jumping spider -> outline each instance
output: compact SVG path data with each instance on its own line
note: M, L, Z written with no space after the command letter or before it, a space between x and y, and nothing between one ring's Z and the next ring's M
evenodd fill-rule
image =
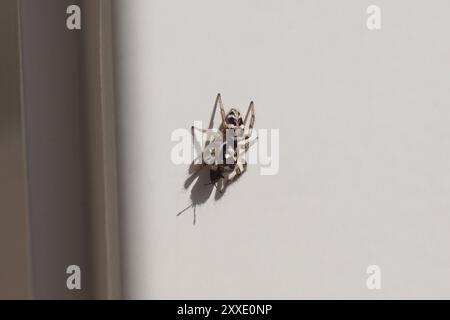
M206 145L202 147L201 160L197 171L190 177L196 177L202 169L208 169L210 182L205 185L214 185L219 192L223 193L229 182L235 180L244 173L247 167L247 163L243 156L246 151L256 142L257 138L250 142L255 119L254 103L251 101L244 121L239 110L232 108L227 114L225 112L220 93L219 92L215 101L212 118L209 129L197 128L192 125L192 132L193 144L195 141L195 130L207 135ZM213 119L218 105L220 108L221 120L221 124L218 129L212 129L213 123ZM177 217L188 209L192 207L194 210L194 225L196 220L196 206L197 204L194 200L190 205L177 214Z
M218 191L222 193L225 189L228 183L243 174L247 167L247 163L243 155L256 140L250 141L255 120L255 112L253 100L250 103L244 120L239 110L232 108L226 114L222 101L220 93L217 96L214 107L214 112L219 105L222 122L220 126L215 132L202 151L202 161L199 171L205 168L209 168L210 184L214 185ZM195 130L211 135L210 129L197 128L192 125L192 135L195 140Z

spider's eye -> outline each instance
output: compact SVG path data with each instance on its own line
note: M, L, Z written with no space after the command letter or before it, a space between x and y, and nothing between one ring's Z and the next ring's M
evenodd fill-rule
M236 119L233 117L229 117L228 119L228 123L232 125L236 125Z

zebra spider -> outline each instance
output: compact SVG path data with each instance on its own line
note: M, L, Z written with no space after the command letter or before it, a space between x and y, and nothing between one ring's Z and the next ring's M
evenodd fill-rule
M220 107L221 123L218 129L211 134L211 129L205 129L192 126L192 135L195 140L195 131L205 133L209 136L201 155L202 159L200 169L209 168L210 184L214 185L219 192L223 192L229 182L237 178L244 173L247 167L247 163L243 156L244 154L256 140L250 141L255 120L255 112L253 100L250 103L244 120L239 110L232 108L226 113L222 102L220 92L215 101L213 116L218 105Z
M244 120L241 114L237 109L233 108L226 113L219 93L216 99L209 127L208 129L191 127L194 145L196 141L195 130L207 135L205 146L200 146L201 154L197 159L202 158L199 164L194 160L189 171L193 168L198 168L185 182L185 189L197 178L197 182L191 191L191 197L192 203L176 215L178 216L190 208L194 208L194 225L196 220L196 206L206 201L210 193L208 190L201 190L200 181L205 181L205 186L212 185L219 191L216 195L223 194L229 183L234 181L244 173L247 167L247 163L243 156L248 149L257 141L257 138L250 142L255 119L254 103L250 102L248 110ZM213 121L218 106L220 107L221 123L218 129L213 129ZM205 173L210 182L201 179L204 175L199 173L204 169L208 169L210 173Z

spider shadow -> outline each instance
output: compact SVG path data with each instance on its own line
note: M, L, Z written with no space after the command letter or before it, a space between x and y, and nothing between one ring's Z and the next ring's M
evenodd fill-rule
M220 179L216 185L211 183L210 172L208 166L203 166L193 162L190 166L188 172L190 174L184 183L184 189L187 190L192 186L190 194L190 198L191 204L176 215L178 216L192 207L194 216L193 219L193 224L196 224L196 207L206 203L210 198L214 192L214 200L217 201L223 197L229 186L239 180L240 176L238 176L234 179L225 183L224 179Z

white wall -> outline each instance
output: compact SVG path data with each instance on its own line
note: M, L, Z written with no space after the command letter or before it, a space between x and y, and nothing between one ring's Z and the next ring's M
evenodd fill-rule
M408 1L382 2L382 30L371 32L366 28L366 7L373 2L352 0L339 1L219 1L203 0L181 1L116 0L114 4L120 181L120 202L123 247L122 254L125 297L132 298L390 298L450 297L449 203L450 196L449 63L449 1ZM188 166L174 166L170 160L171 134L175 128L190 128L194 120L208 121L215 94L221 91L225 104L245 109L251 99L256 103L256 128L280 128L280 170L277 176L260 176L258 166L253 167L217 201L206 193L203 204L197 207L197 224L192 226L192 211L176 218L176 213L190 203L190 192L183 188ZM365 285L367 265L376 264L382 267L382 291L368 291Z

